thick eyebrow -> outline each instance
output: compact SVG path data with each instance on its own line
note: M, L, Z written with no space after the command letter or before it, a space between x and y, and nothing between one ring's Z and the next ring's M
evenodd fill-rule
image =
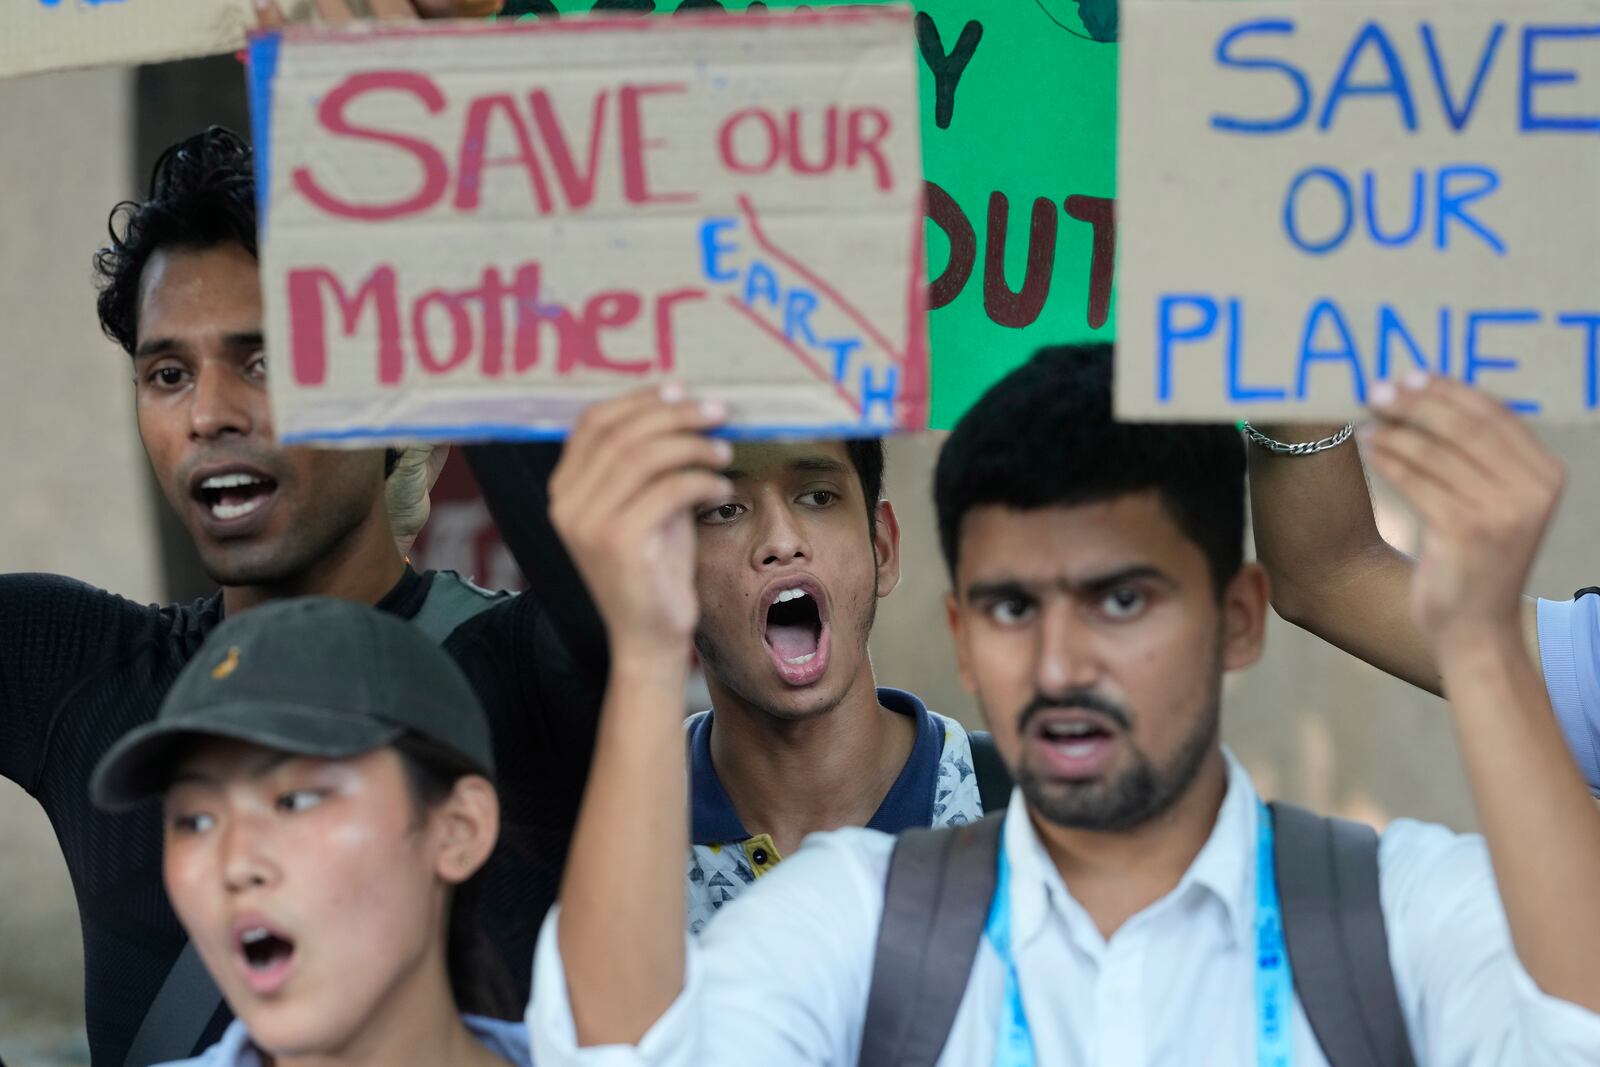
M1131 582L1142 581L1153 582L1170 587L1175 584L1172 578L1154 566L1143 564L1136 564L1097 574L1071 579L1064 577L1042 581L1033 581L1015 578L1003 578L974 582L965 589L964 598L968 601L994 601L1022 598L1036 598L1048 588L1057 588L1074 595L1094 595Z
M172 354L186 350L189 346L178 338L163 337L149 340L138 345L133 355L134 360ZM262 347L264 343L264 333L259 330L228 332L222 336L222 342L225 348L254 350Z

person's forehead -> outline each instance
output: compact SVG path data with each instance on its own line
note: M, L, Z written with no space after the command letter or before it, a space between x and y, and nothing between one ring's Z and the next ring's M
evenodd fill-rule
M1051 582L1069 580L1132 566L1153 566L1164 572L1180 573L1189 566L1205 566L1204 556L1176 524L1153 490L1091 503L1020 509L984 504L969 510L961 520L957 578L962 585L999 580Z
M164 248L152 254L140 277L138 325L141 345L155 339L185 339L207 335L223 336L260 331L262 315L258 262L237 243L226 243L204 249Z
M845 442L836 440L788 442L756 442L736 444L731 470L736 479L757 480L775 480L797 475L813 474L831 468L846 474L855 473Z
M175 783L190 778L224 781L243 776L257 777L295 758L293 754L257 743L230 738L195 735L177 750L172 762L172 777Z

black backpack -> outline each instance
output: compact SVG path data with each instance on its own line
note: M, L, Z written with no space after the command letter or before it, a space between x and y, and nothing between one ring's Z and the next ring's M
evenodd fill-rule
M1376 834L1369 826L1318 816L1289 804L1269 804L1275 828L1275 866L1295 989L1330 1067L1416 1067L1392 974L1379 893ZM898 839L890 862L858 1067L934 1067L946 1043L976 958L994 892L1003 814L992 814L979 822L957 827L908 831Z

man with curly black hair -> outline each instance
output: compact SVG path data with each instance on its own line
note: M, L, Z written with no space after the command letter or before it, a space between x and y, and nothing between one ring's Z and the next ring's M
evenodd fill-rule
M145 607L59 575L0 575L0 772L36 797L51 819L73 881L83 925L89 1038L94 1064L121 1067L187 1057L215 1042L230 1018L166 900L161 881L162 822L156 810L113 819L89 805L87 782L95 764L125 732L149 722L179 671L223 619L280 597L319 594L364 602L413 621L458 661L485 707L502 764L505 833L485 872L479 921L524 994L539 919L554 897L591 750L605 646L576 576L569 574L553 532L542 545L539 521L519 524L519 546L540 564L529 569L536 591L520 596L488 593L448 572L417 574L399 553L386 504L386 457L383 451L328 451L282 446L275 439L266 387L252 150L237 134L216 127L171 147L157 163L147 196L113 210L109 244L96 256L102 328L131 356L138 429L157 481L191 536L219 593L191 604ZM542 521L541 483L520 453L483 469L486 483ZM545 614L545 603L560 606L559 620ZM494 1004L465 1008L491 1014Z

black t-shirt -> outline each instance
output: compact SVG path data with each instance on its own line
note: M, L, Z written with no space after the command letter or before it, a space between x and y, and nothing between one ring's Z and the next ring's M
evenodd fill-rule
M75 890L83 928L88 1036L94 1064L120 1067L149 1006L187 940L162 889L162 828L155 806L119 816L101 813L88 801L88 778L101 757L122 734L152 719L169 685L222 617L221 596L165 608L143 606L58 575L0 575L0 772L40 801L55 828ZM555 897L591 754L603 679L579 668L535 594L505 598L460 626L443 642L477 690L490 718L502 805L502 838L484 873L480 921L519 990L526 995L538 926ZM419 610L436 575L409 571L377 607L409 619ZM229 1019L224 1005L195 1051L214 1043ZM582 635L587 653L596 647L592 635Z

